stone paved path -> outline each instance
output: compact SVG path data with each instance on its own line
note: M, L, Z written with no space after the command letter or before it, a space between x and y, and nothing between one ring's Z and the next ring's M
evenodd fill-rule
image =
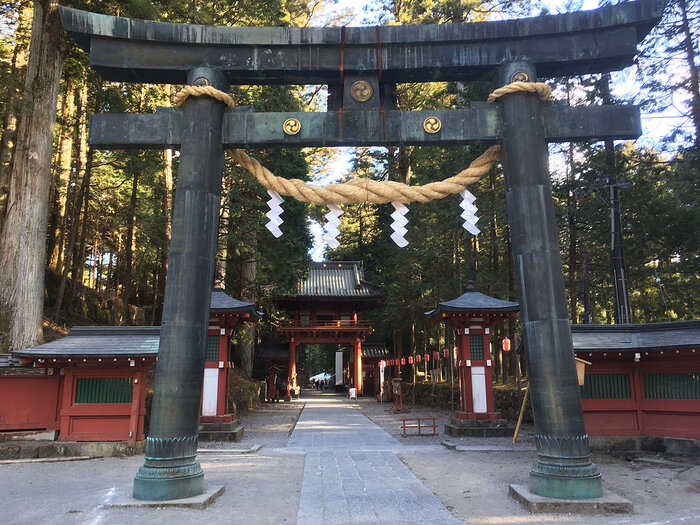
M425 487L394 454L403 449L403 445L349 405L344 397L316 394L305 400L306 404L288 444L291 449L304 450L306 454L298 516L298 525L322 523L327 524L425 523L434 524L459 523L430 490Z

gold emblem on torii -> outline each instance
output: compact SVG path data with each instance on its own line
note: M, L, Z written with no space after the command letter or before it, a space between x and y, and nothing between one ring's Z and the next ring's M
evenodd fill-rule
M351 97L356 101L362 103L368 101L372 97L373 93L372 86L368 82L363 80L360 80L353 83L350 90Z

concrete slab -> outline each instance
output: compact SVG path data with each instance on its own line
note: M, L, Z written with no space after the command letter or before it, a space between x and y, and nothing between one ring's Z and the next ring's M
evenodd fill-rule
M616 494L604 489L602 497L593 499L579 500L549 498L533 494L526 485L520 485L510 484L509 489L509 495L533 513L574 514L625 514L633 512L633 504L628 500Z
M259 452L263 445L258 444L249 448L243 449L221 449L197 448L197 454L230 454L234 455L243 454L251 454Z
M129 493L124 492L109 503L105 504L105 508L170 508L174 507L196 509L207 509L217 498L223 494L225 490L224 486L210 486L205 488L205 492L198 496L176 500L160 501L147 501L134 499Z
M449 450L461 452L468 452L475 451L479 452L502 451L511 451L515 452L530 451L535 451L536 447L532 446L500 445L460 445L448 441L444 441L440 444Z
M50 463L55 462L78 461L82 461L92 459L99 459L100 456L95 457L89 456L74 456L70 457L61 457L43 458L21 459L4 460L0 460L0 465L9 464L36 463Z

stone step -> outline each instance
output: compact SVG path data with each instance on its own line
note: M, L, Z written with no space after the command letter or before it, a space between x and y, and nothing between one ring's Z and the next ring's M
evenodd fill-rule
M223 431L232 431L236 429L241 424L239 418L232 421L225 423L200 423L198 428L200 435L202 432Z
M231 430L223 430L201 431L199 433L199 441L229 441L238 442L243 440L244 434L244 429L243 425L239 425Z

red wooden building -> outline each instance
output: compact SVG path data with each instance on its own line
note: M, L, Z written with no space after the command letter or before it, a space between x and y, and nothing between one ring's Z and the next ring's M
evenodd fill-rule
M66 337L46 344L13 352L23 365L42 370L41 375L0 375L0 431L19 430L58 430L60 441L127 441L131 446L144 438L144 424L147 369L157 361L160 327L108 327L73 327ZM234 419L228 408L228 382L230 368L230 348L232 332L244 321L256 322L262 314L255 309L253 304L235 300L216 288L212 294L202 400L202 423L229 423Z
M349 386L357 389L358 395L363 392L363 375L362 352L362 342L374 331L369 321L360 318L360 312L376 305L381 296L378 288L365 280L361 262L357 261L313 262L306 278L298 283L296 293L280 298L278 302L280 307L288 311L292 320L279 326L278 332L288 343L288 370L289 377L288 396L298 385L296 366L296 350L299 345L308 344L325 344L338 345L351 348L350 358L344 361L352 363ZM336 384L340 385L342 379L336 370Z
M575 355L593 364L586 367L585 382L582 388L582 403L587 433L592 436L640 436L674 438L700 439L700 320L628 325L571 325Z
M492 382L491 333L493 327L508 318L517 316L519 309L518 303L500 300L478 292L470 280L465 293L455 299L441 303L433 310L425 313L434 322L441 322L454 329L458 348L457 363L460 388L460 409L454 413L457 420L485 420L494 421L500 419L500 415L495 411Z

